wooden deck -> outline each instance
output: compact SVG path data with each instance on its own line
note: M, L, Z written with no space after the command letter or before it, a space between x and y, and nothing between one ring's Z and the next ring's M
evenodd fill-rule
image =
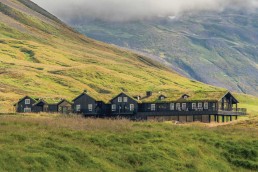
M220 110L208 109L209 110L197 111L167 111L159 112L155 111L151 112L138 112L137 115L142 116L180 116L197 115L215 115L232 116L242 116L247 114L247 110L245 109L240 109L229 111L224 110Z

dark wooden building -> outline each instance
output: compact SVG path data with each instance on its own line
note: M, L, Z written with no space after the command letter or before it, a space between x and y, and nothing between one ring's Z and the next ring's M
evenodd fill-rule
M14 105L16 112L21 113L29 113L34 111L33 107L35 103L40 99L28 96L25 96L25 97L21 99L15 104Z
M43 100L40 100L34 104L33 107L33 112L39 113L40 112L49 112L49 104L47 102Z
M35 103L33 107L33 112L37 112L37 113L41 112L54 113L58 113L67 114L72 113L72 103L64 99L42 99Z
M68 114L73 112L73 111L72 107L73 109L73 104L65 99L61 100L58 104L57 102L57 112L60 113L64 114Z
M161 121L168 120L172 120L182 122L193 122L197 121L204 122L220 122L231 121L238 118L238 116L246 115L246 109L238 108L238 100L229 92L195 92L187 94L171 93L155 93L148 91L142 95L134 95L127 93L120 93L109 101L105 102L98 97L92 95L85 91L74 99L72 103L66 100L54 99L37 99L27 96L20 100L15 105L17 112L39 112L62 113L66 114L71 112L73 113L82 114L89 117L123 117L138 120L157 120Z
M139 113L137 114L148 120L173 120L183 122L192 122L196 121L205 122L210 122L214 121L219 122L231 121L241 115L246 115L246 109L239 109L237 104L239 103L235 97L229 92L225 93L219 93L219 95L216 95L217 98L212 97L202 98L191 97L190 95L184 94L180 98L176 100L172 100L167 97L163 95L155 95L147 96L141 100L143 102L139 106Z
M102 116L106 116L109 111L107 107L110 107L107 105L102 101L98 100L91 95L88 94L87 91L85 91L73 100L73 109L74 113L86 115L84 116L93 116L97 117Z
M110 100L111 106L111 116L119 116L128 117L132 117L136 115L137 115L138 111L138 100L124 93L121 93L115 97L114 98Z

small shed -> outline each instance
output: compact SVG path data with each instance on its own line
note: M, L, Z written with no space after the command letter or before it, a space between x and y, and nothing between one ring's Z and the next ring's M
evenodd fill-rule
M72 113L72 108L73 104L67 100L65 99L61 100L57 105L57 107L58 113L67 114Z

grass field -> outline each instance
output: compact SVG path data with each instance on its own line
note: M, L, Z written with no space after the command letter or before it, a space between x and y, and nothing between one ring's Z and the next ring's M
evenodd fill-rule
M85 119L73 116L67 117L56 115L40 114L42 115L0 115L0 171L111 171L207 171L258 171L258 118L252 118L252 120L241 120L226 125L208 124L198 124L176 125L171 122L164 123L148 122L132 122L124 120Z
M258 167L257 114L256 106L258 98L242 95L238 95L242 102L242 107L250 107L250 116L243 118L237 123L231 123L227 125L207 124L198 124L176 125L171 122L166 123L146 122L133 122L125 120L119 120L85 119L73 116L68 117L48 114L16 115L0 115L0 171L117 171L238 171L257 171ZM144 57L112 46L89 39L73 31L50 14L26 0L14 0L10 1L0 0L0 112L13 112L13 103L23 96L28 95L50 98L57 97L71 99L77 96L82 90L86 89L92 94L101 95L104 100L108 99L113 95L123 91L140 93L150 90L165 93L170 92L185 93L192 92L201 93L225 90L216 87L193 81L179 75L163 66Z

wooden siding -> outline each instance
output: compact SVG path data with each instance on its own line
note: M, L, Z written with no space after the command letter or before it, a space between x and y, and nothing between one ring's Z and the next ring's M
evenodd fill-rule
M58 111L58 113L67 114L71 113L72 111L72 104L68 102L65 100L64 100L60 102L57 107Z
M125 117L134 120L169 120L167 119L183 122L191 122L198 121L202 122L219 121L226 121L230 119L237 118L237 116L246 115L246 109L239 109L237 105L238 101L234 98L232 94L228 93L219 100L217 101L190 101L187 99L182 99L172 102L165 102L163 104L161 99L158 103L138 103L138 101L130 96L126 95L125 93L121 93L114 98L107 104L101 101L97 101L85 92L76 98L72 104L65 100L62 101L58 104L48 104L44 101L40 102L34 107L33 106L36 102L28 96L24 98L16 104L17 112L24 112L24 108L31 108L31 110L35 112L39 112L46 111L44 112L63 113L68 113L72 112L82 114L86 116L103 117ZM25 99L27 98L31 100L30 105L25 105ZM79 111L77 111L78 104L80 107ZM160 95L156 98L164 96L165 95Z
M129 96L123 93L120 94L110 101L111 102L111 116L118 115L118 116L123 115L133 115L137 114L138 110L138 105L137 101L133 99ZM130 105L132 105L134 106L134 110L130 110ZM112 108L115 104L115 110ZM126 102L123 100L127 99L127 101ZM121 99L121 102L119 102L119 99Z
M34 111L33 106L36 102L36 101L28 96L25 97L19 101L16 105L16 111L19 113L24 113L26 108L32 109L31 110L32 113ZM25 103L25 100L28 99L30 100L30 103L28 104Z
M99 102L94 99L85 93L84 93L78 97L74 100L73 109L74 113L78 113L91 116L91 115L95 115L93 116L100 114L98 113L102 113L102 108L100 111L99 108L102 107L103 103L101 102ZM80 109L78 112L76 108L79 104L80 105ZM92 111L90 108L89 110L89 105L92 105Z

